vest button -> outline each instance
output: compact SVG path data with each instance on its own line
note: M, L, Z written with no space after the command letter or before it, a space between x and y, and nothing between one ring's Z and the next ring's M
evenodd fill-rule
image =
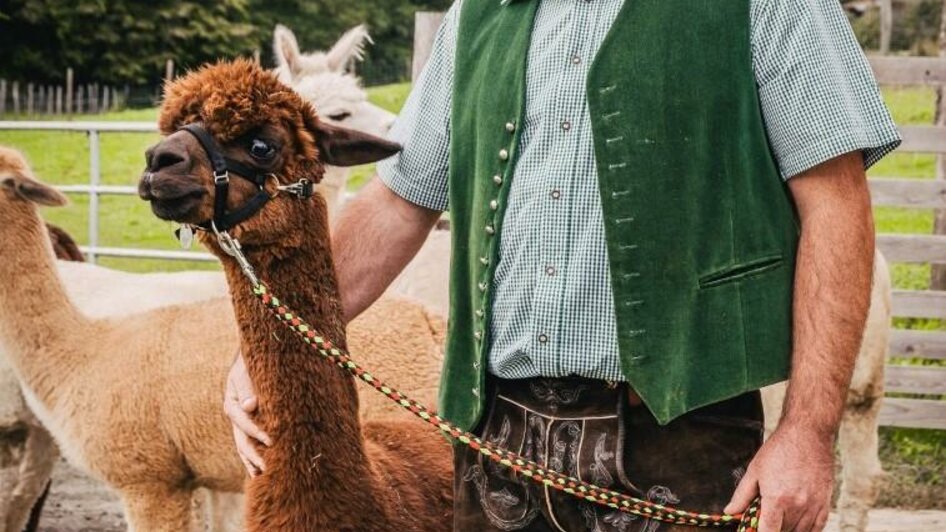
M480 318L483 318L485 314L485 312L481 309L477 309L475 312L476 316Z
M493 180L496 185L502 185L503 181L503 180L502 176L497 174L493 176Z
M485 232L490 235L494 235L495 233L495 228L492 226L494 225L486 225L485 228Z
M474 336L476 340L482 340L483 335L481 331L478 330L474 332Z
M484 266L488 266L489 262L488 257L486 256L481 256L479 259L479 260Z
M498 209L498 201L496 200L491 200L489 204L490 209L495 211L496 210Z
M516 127L514 122L510 121L505 124L505 129L509 132L511 133L515 131L515 127Z
M478 398L479 396L479 389L475 387L472 390L472 394L476 397Z
M482 282L478 283L478 288L480 292L485 292L488 287L488 286L485 282Z
M509 153L507 149L501 149L499 152L499 158L504 161L509 159Z

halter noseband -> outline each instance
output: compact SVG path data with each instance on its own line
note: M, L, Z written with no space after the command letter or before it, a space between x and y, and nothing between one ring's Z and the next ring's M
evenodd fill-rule
M198 228L208 231L225 232L256 214L279 192L286 192L305 200L313 196L313 181L303 178L291 185L280 185L275 174L256 167L247 165L241 162L225 156L214 139L204 127L196 123L191 123L180 128L195 137L201 145L209 159L213 171L214 185L214 212L212 220L197 225ZM227 211L227 203L231 171L232 173L255 184L259 192L243 205L232 211ZM266 183L272 181L277 185L272 193L266 190Z

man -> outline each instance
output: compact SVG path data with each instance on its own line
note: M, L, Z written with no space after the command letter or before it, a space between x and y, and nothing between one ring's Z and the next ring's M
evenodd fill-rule
M453 238L450 325L440 407L447 418L552 468L652 500L699 511L741 512L761 493L761 532L822 530L828 515L833 478L833 444L869 304L874 238L865 169L898 145L899 137L837 0L735 0L704 2L677 0L459 0L446 16L431 57L392 134L405 150L379 167L379 174L346 209L335 230L336 259L347 317L352 318L373 302L415 253L442 211L450 207ZM455 530L657 530L660 525L567 498L510 476L461 447L456 450ZM256 404L240 359L231 373L227 404L239 450L251 472L264 466L249 440L268 441L248 419ZM782 422L763 446L758 388L791 377Z

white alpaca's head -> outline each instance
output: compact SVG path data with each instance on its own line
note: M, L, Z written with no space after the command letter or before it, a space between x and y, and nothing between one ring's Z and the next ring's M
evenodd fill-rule
M297 39L291 30L278 24L274 33L274 50L278 65L275 72L280 80L316 107L321 119L332 124L382 137L386 136L396 119L396 115L369 102L368 97L358 78L347 72L347 67L351 62L363 59L364 44L371 42L365 26L361 25L347 31L328 52L300 52ZM329 206L329 217L334 218L343 199L350 173L348 169L327 166L325 176L317 188L325 198Z
M295 80L309 75L327 72L345 73L351 63L362 60L365 46L372 42L365 25L360 25L348 30L327 53L321 51L301 53L295 34L288 28L280 24L275 27L274 34L274 53L277 63L276 73L280 80L287 84L292 85Z
M395 115L370 103L367 94L356 77L347 72L346 68L351 62L363 59L364 45L371 42L365 26L360 25L346 32L328 52L300 52L295 34L285 26L277 25L274 34L274 50L278 65L275 71L280 80L291 87L304 98L315 105L321 118L334 124L383 137L394 123Z

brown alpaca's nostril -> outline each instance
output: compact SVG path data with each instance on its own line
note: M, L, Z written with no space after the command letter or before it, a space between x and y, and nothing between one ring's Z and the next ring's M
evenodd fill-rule
M185 155L171 151L158 149L151 153L148 162L148 170L152 172L156 172L173 166L186 161Z

